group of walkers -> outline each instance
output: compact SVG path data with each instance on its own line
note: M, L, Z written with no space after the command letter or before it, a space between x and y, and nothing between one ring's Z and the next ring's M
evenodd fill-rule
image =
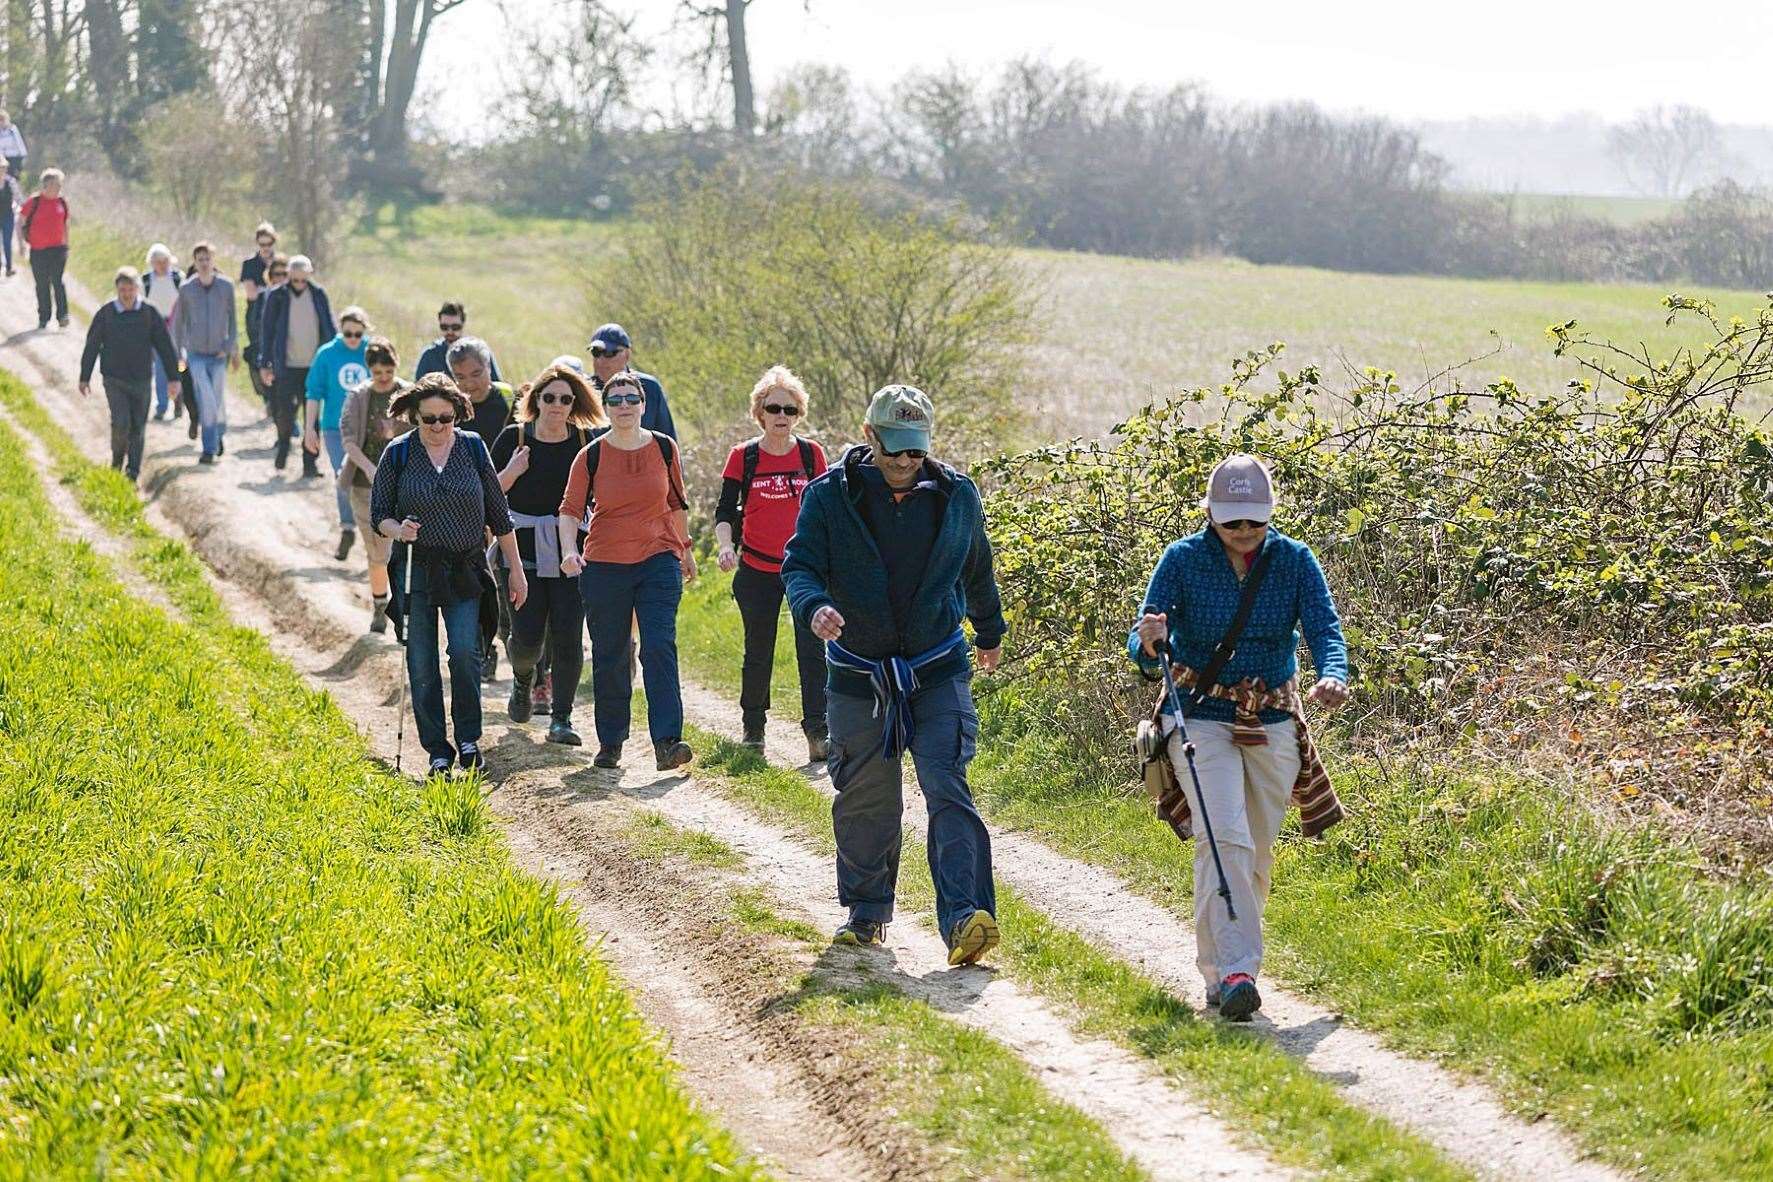
M501 636L511 668L510 719L547 718L547 742L581 746L572 718L589 636L597 768L621 766L637 665L644 684L655 768L671 772L689 763L675 629L685 583L698 577L677 434L661 383L632 367L632 340L619 324L602 325L589 342L590 365L564 354L516 389L504 382L490 346L466 333L466 308L449 300L409 382L394 347L355 305L334 314L307 258L279 254L268 223L241 272L248 369L275 425L274 466L283 469L299 432L306 477L324 450L335 473L340 561L362 538L372 604L370 631L401 635L418 734L433 774L484 769L481 695ZM856 444L834 462L804 433L812 401L801 379L781 364L760 375L748 395L756 436L730 449L714 513L714 547L742 619L742 742L763 749L780 609L789 606L807 753L831 772L838 897L849 913L836 942L879 946L894 912L902 833L903 755L910 754L928 810L928 851L940 928L954 965L976 962L998 943L991 842L966 778L980 732L970 679L997 666L1007 629L978 487L934 454L935 403L919 388L892 384L872 396ZM1341 816L1301 712L1305 701L1333 708L1348 696L1346 647L1324 574L1310 548L1271 527L1277 496L1269 469L1253 456L1230 456L1211 473L1200 530L1169 545L1151 578L1127 650L1138 671L1167 685L1149 727L1168 785L1159 810L1182 837L1204 822L1194 859L1199 964L1211 1003L1235 1020L1254 1013L1274 843L1290 802L1314 834ZM190 374L204 463L222 454L222 378L238 360L232 289L201 242L182 282L168 251L151 249L146 279L129 266L116 273L116 298L95 314L82 367L82 391L99 361L112 411L114 462L135 478L151 399L179 374ZM1296 654L1303 634L1319 679L1302 694ZM452 695L446 714L441 664L446 654Z

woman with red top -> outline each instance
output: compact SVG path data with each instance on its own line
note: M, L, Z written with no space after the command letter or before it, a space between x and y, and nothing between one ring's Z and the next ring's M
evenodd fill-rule
M732 448L723 473L723 490L715 515L720 569L734 573L732 590L744 624L741 704L744 744L761 752L768 709L779 617L784 595L780 572L785 548L794 531L805 486L827 469L826 455L816 442L796 437L795 426L805 422L810 400L802 382L785 366L774 366L763 374L751 393L751 414L764 430L762 435ZM823 761L829 755L823 644L805 627L795 621L794 628L804 730L811 762Z
M632 682L628 653L630 620L639 620L641 662L657 770L678 769L694 757L691 748L682 741L683 712L677 660L676 617L684 582L697 576L687 530L687 506L678 451L671 437L640 427L647 394L638 375L624 370L606 380L601 393L611 428L579 452L571 468L557 518L561 574L579 577L591 643L595 725L599 742L595 766L616 768L629 730ZM581 551L578 530L588 508L591 512Z
M62 193L64 178L61 170L52 168L43 171L40 178L40 189L20 207L17 226L19 239L28 254L36 287L39 330L46 327L53 313L59 325L65 328L70 322L64 276L68 255L69 207Z

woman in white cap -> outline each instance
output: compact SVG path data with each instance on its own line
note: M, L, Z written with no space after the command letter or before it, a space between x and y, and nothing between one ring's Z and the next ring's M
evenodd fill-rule
M1204 806L1232 899L1230 908L1219 895L1219 874L1205 834L1195 843L1194 882L1197 965L1206 983L1208 1002L1229 1019L1246 1020L1261 1006L1256 984L1263 953L1261 921L1273 863L1273 847L1290 800L1300 804L1304 829L1312 837L1340 818L1340 810L1303 723L1302 699L1332 708L1346 701L1348 673L1345 640L1323 570L1308 546L1270 527L1276 497L1270 473L1256 457L1233 454L1214 468L1203 504L1209 518L1203 530L1169 544L1154 572L1128 643L1130 657L1148 677L1160 673L1164 653L1173 661L1199 780L1198 795L1173 721L1167 721L1168 749L1185 797L1170 823L1187 837L1191 812ZM1297 650L1303 633L1319 678L1306 694L1299 693Z

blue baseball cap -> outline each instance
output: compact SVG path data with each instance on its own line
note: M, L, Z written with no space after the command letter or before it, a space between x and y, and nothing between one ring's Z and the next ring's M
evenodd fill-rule
M631 348L631 340L623 327L615 323L607 323L598 328L594 333L588 345L589 350L594 354L612 354L621 350Z

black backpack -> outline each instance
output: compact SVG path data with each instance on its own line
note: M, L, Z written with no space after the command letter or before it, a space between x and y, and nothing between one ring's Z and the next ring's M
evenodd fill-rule
M687 497L672 472L672 464L675 454L673 441L662 432L651 432L659 450L667 475L669 489L667 502L676 501L670 508L687 511ZM586 491L586 504L588 511L594 504L594 481L600 462L601 443L607 436L607 432L594 439L585 449L587 478Z

